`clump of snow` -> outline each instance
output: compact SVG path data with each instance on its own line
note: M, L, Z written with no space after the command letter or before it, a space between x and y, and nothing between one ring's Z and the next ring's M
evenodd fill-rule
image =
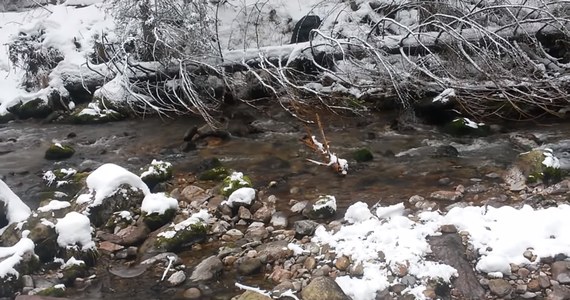
M305 250L300 246L296 244L292 243L289 243L287 247L289 250L293 251L294 255L301 255L310 251Z
M543 154L545 158L542 162L543 166L550 167L555 169L559 169L560 167L560 162L558 158L553 155L553 150L549 148L545 148Z
M95 244L92 240L91 234L92 230L89 218L82 214L75 212L71 212L60 218L55 226L56 231L58 235L57 242L60 247L69 248L78 248L85 251L86 250L95 249Z
M164 214L167 210L174 209L178 209L178 202L175 198L169 197L164 193L157 193L151 194L146 195L142 202L141 211L147 214L157 213L158 214Z
M456 119L452 122L457 122L462 121L464 126L470 127L474 129L478 129L480 126L484 126L486 124L482 123L477 123L469 119L464 117L465 118Z
M373 217L373 216L369 209L368 208L368 204L359 201L351 205L346 211L344 219L348 222L352 224L356 223L360 223L365 221Z
M85 265L85 263L83 260L79 260L74 257L70 257L66 262L62 264L60 268L63 269L77 265Z
M119 113L111 109L107 108L100 108L99 104L95 102L91 102L93 103L90 103L83 109L78 113L79 116L84 115L95 116L103 118L112 115L110 116L115 115Z
M236 190L229 196L227 200L224 201L220 204L226 204L231 207L235 207L233 206L237 204L244 205L251 205L251 204L255 198L256 194L256 193L255 189L248 187L243 187Z
M65 201L51 200L47 205L40 207L37 210L40 212L45 212L49 211L62 209L68 207L72 205L69 202Z
M172 166L173 165L169 162L153 159L150 165L147 170L143 172L140 176L142 178L152 175L160 175L168 172L168 171Z
M196 213L191 215L190 217L183 221L176 224L170 224L170 230L164 231L158 234L158 237L163 237L169 239L175 236L177 232L188 229L193 225L201 223L205 223L209 220L210 216L207 210L201 210Z
M116 213L123 219L128 221L132 220L133 216L132 216L131 212L127 211L121 211Z
M378 207L376 210L376 216L381 219L386 218L394 217L395 216L402 216L405 208L402 202L397 204L386 207Z
M317 201L313 204L313 210L316 211L325 208L329 208L333 211L337 210L336 200L335 196L331 195L324 195L319 197Z
M432 100L432 102L436 102L447 103L449 100L449 98L454 97L456 96L456 92L455 89L451 88L448 88L443 91L437 96Z
M225 191L232 190L234 187L234 185L242 186L246 186L250 184L249 182L245 180L244 175L242 172L233 172L223 181L226 181L230 183L222 189Z
M117 165L108 163L101 166L89 175L86 180L87 186L94 195L94 198L82 195L77 199L77 203L92 202L90 206L99 206L105 198L114 194L121 185L129 185L134 188L141 190L145 195L149 195L150 193L148 186L136 175Z
M13 275L17 277L19 276L19 273L15 270L15 266L20 263L24 255L32 253L33 255L35 246L34 242L28 238L29 233L28 229L22 232L22 238L14 245L10 247L0 247L0 278L4 278L8 275Z
M4 182L0 178L0 205L4 205L6 213L6 218L8 221L8 225L26 220L31 214L31 210ZM1 234L5 227L0 228L0 232Z

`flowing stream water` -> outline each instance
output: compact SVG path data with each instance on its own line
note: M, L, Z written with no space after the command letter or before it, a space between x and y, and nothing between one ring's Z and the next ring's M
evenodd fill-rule
M273 181L277 184L268 191L279 199L278 208L284 210L290 206L289 200L311 200L322 194L336 195L340 218L346 208L356 201L363 201L371 205L379 202L386 205L405 201L412 195L427 195L436 190L451 190L460 183L467 186L484 181L490 186L498 186L502 180L491 174L501 174L515 159L520 152L513 147L508 137L514 130L479 138L451 137L432 126L416 126L416 130L398 133L388 127L394 116L389 114L371 114L364 118L324 117L325 131L333 152L349 160L350 168L347 176L339 176L329 168L308 162L306 158L321 159L299 140L306 132L304 126L293 118L283 114L275 114L279 117L261 116L256 122L263 132L222 140L214 138L203 140L194 151L184 152L180 150L185 133L194 126L200 126L204 123L196 118L131 120L97 125L81 125L45 124L33 121L16 122L0 125L0 176L30 207L37 208L46 187L41 177L44 171L60 168L94 168L103 163L116 163L136 173L154 158L173 163L175 175L179 177L198 172L204 161L216 157L226 166L250 176L256 187L266 187ZM570 144L568 134L569 124L550 125L515 129L521 134L532 133L555 148L555 153L565 161ZM53 142L64 142L72 145L77 152L68 160L55 162L43 159L46 148ZM180 253L186 265L192 267L205 257L216 252L217 245L204 245L201 251ZM223 295L238 293L232 283L237 280L238 274L230 272L209 288L216 288ZM150 282L148 275L133 281L127 281L116 297L130 299L137 288ZM371 162L357 163L352 160L352 152L367 147L375 157ZM469 200L475 202L492 196L497 190L490 189L478 198ZM263 286L263 276L242 279ZM79 298L102 299L101 292ZM318 129L313 126L312 131L317 134ZM457 150L456 156L449 146Z

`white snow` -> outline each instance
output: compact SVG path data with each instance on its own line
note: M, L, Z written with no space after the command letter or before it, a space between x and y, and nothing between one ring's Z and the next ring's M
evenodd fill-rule
M169 197L164 193L157 193L151 194L146 195L142 202L141 211L147 213L145 214L150 214L154 213L163 214L170 209L174 209L174 210L178 209L178 202L175 198Z
M313 210L319 210L327 207L335 211L337 210L336 200L335 196L329 195L324 195L319 197L317 201L313 204Z
M62 265L60 268L60 269L64 269L69 267L77 265L81 265L81 264L85 265L85 263L83 260L79 260L74 257L71 257L64 263Z
M13 275L17 277L19 276L19 273L15 270L15 266L22 260L25 254L33 254L34 252L35 245L33 241L27 237L30 231L26 230L22 232L22 238L14 245L10 247L0 247L0 278L4 278L8 275Z
M451 88L448 88L443 91L431 101L434 102L448 103L450 97L454 97L456 96L456 92L455 89Z
M143 178L150 175L158 175L166 173L168 169L172 167L171 163L159 160L153 159L148 169L141 174L140 177Z
M318 226L312 241L320 245L328 244L337 256L346 255L356 262L363 264L364 272L362 278L343 276L337 277L336 281L347 294L355 300L366 300L375 299L376 292L389 287L388 276L392 275L389 270L395 268L400 264L408 265L408 273L419 279L417 285L406 290L418 299L424 299L425 284L431 278L440 278L446 281L457 275L456 270L449 266L424 259L431 252L426 237L430 235L439 235L438 228L446 224L453 224L461 231L469 232L470 242L480 255L476 265L478 271L487 273L489 277L499 277L511 275L510 264L524 265L534 264L522 255L528 249L537 256L537 262L543 257L552 257L558 254L570 255L570 233L565 229L570 227L570 205L562 205L545 209L534 209L529 206L523 206L520 210L506 205L500 208L486 207L476 207L454 208L444 215L439 212L423 211L413 218L403 216L404 206L400 204L378 208L373 216L365 203L357 202L348 208L344 219L348 222L336 232L326 230L324 226ZM385 253L385 261L378 259L378 251Z
M56 231L58 235L57 242L60 247L68 247L72 248L77 247L82 250L95 249L95 244L91 237L92 230L89 218L82 214L75 212L71 212L60 218L55 226Z
M114 194L121 185L129 185L134 188L141 189L145 196L151 193L145 183L136 175L117 165L108 163L101 166L89 175L86 180L87 185L90 190L95 193L94 198L92 201L91 206L99 206L105 198ZM91 201L87 197L83 196L77 201Z
M560 169L560 162L558 158L553 155L553 150L549 148L545 148L543 154L545 158L544 159L542 163L543 165L547 167L551 167L555 169Z
M6 218L8 221L8 225L26 220L30 216L31 212L30 208L25 204L0 178L0 199L1 205L5 206L6 214ZM0 235L2 232L7 227L0 228Z
M369 209L368 208L368 204L359 201L351 205L346 211L344 219L348 222L352 224L356 223L360 223L365 221L373 217L373 216Z
M51 200L47 205L40 207L37 210L41 212L45 212L49 211L62 209L68 207L72 205L67 201L65 201Z
M234 207L234 204L250 205L255 198L256 193L255 189L248 187L243 187L236 190L231 194L230 195L227 200L223 201L222 204L226 204L231 207Z
M293 251L294 255L300 255L308 252L310 251L305 250L300 246L296 244L292 243L289 243L287 247L289 250Z

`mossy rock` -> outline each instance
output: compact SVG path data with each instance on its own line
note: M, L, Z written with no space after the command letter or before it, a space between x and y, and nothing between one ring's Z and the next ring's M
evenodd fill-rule
M34 250L36 254L42 262L48 262L53 261L53 258L57 256L59 249L57 242L57 234L54 228L50 226L42 224L39 218L33 218L36 220L31 220L31 217L27 222L34 226L30 226L30 232L29 237L36 245L35 250Z
M19 277L12 274L9 274L5 276L0 278L0 297L5 298L12 299L16 293L20 291L23 287L23 280Z
M11 113L17 116L18 118L23 119L35 118L42 119L47 117L54 111L46 103L43 99L38 98L25 103L21 102L7 109Z
M152 190L157 184L168 181L173 177L172 172L172 164L167 162L153 160L151 164L144 168L143 167L144 172L141 176L141 180Z
M61 281L64 285L70 287L74 285L75 279L80 278L86 277L88 273L88 269L87 265L83 263L78 263L80 264L75 264L65 267L62 271L63 277L62 275Z
M148 226L151 231L157 230L159 228L171 222L174 217L176 213L176 209L167 209L163 214L153 213L146 215L148 214L143 214L143 219L144 223Z
M239 172L235 172L224 178L224 179L220 188L220 192L223 196L228 197L235 191L240 188L247 187L252 187L252 183L251 179L247 176Z
M75 153L75 151L71 146L58 144L53 144L46 150L45 155L45 159L52 160L61 160L69 158Z
M231 172L226 168L222 166L218 166L208 170L201 173L198 177L199 180L208 181L220 181L229 176Z
M207 234L207 226L202 223L195 223L181 230L175 232L174 236L170 237L166 237L159 234L155 242L155 247L163 251L177 251L189 246L193 244L201 241L205 239ZM167 228L166 231L170 231L170 228Z
M563 178L562 170L557 166L546 165L543 163L548 155L552 156L552 153L547 150L534 150L520 154L514 167L518 167L527 178L527 183L538 183L553 184L558 182Z
M14 114L7 112L9 113L3 114L5 115L0 115L0 124L4 124L14 120L16 119L16 116Z
M360 163L361 162L366 162L371 161L373 160L373 156L372 152L368 149L364 148L360 149L359 149L353 152L353 156L354 160Z
M128 211L130 214L129 218L125 218L119 214L121 213L119 212L115 212L108 220L105 224L104 227L112 232L113 231L118 227L121 229L123 229L135 223L135 221L133 218L134 214L132 212Z
M122 114L118 112L114 111L109 111L104 114L85 114L80 111L71 115L68 119L70 123L77 124L99 124L123 120L127 118Z
M467 118L457 118L452 121L444 126L443 130L447 133L456 136L488 136L491 132L490 126L480 123L476 123L472 121Z
M42 290L37 293L37 295L41 296L54 297L65 297L65 289L63 286L57 285Z

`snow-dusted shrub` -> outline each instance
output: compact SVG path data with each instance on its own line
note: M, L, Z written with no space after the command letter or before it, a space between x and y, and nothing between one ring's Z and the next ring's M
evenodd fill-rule
M59 62L63 60L63 56L61 52L51 47L45 47L42 43L44 39L44 29L40 29L36 32L30 33L21 32L8 46L9 52L9 59L15 66L25 71L25 75L23 79L23 84L26 89L30 91L47 87L49 84L49 78L48 76L52 69L56 67Z
M196 0L157 0L153 1L147 0L112 0L111 13L118 22L118 33L122 35L122 50L142 61L160 61L186 57L192 55L204 54L212 50L213 30L213 20L208 13L208 2Z

